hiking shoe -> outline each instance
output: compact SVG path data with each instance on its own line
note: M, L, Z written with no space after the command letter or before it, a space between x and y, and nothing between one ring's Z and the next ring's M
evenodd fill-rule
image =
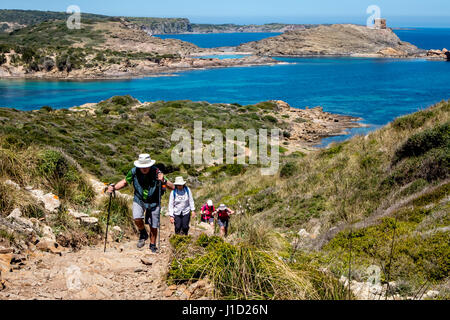
M148 234L146 230L145 229L140 232L140 236L139 240L137 244L137 248L142 248L145 244L145 242L148 238Z
M150 244L150 251L151 249L152 253L156 253L157 252L157 248L155 244Z

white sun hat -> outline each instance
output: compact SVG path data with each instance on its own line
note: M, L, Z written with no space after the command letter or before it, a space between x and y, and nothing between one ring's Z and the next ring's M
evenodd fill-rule
M155 160L152 160L149 154L142 154L140 155L138 160L134 162L135 167L140 168L149 168L153 166L156 162Z
M208 206L212 207L213 205L213 201L212 200L208 200L207 203Z
M182 178L184 177L178 176L180 177L176 177L174 184L175 185L185 185L186 183L186 181Z
M218 209L221 210L226 210L227 208L228 207L224 204L221 204Z

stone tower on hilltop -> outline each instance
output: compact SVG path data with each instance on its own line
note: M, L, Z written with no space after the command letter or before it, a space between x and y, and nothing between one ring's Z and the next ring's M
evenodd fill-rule
M374 26L372 26L376 29L385 29L387 28L386 19L380 18L376 18L374 21Z

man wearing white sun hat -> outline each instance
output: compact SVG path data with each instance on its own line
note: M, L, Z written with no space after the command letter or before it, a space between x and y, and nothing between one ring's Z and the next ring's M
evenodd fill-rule
M190 189L186 185L186 181L184 181L183 177L176 177L174 184L176 188L170 195L168 211L169 213L171 223L175 225L175 234L188 235L191 213L192 211L192 217L195 218L195 206L192 193Z
M129 171L125 179L109 187L107 191L112 192L115 190L119 190L131 184L134 186L134 197L132 209L135 223L140 232L140 235L137 247L142 248L148 238L148 234L145 228L145 224L149 224L151 233L150 236L150 248L153 252L157 252L156 241L160 224L160 208L161 210L160 198L167 188L173 191L174 187L172 183L164 178L164 174L155 166L155 160L152 160L149 154L141 154L138 160L134 162L135 167ZM159 187L159 182L161 182L161 190Z

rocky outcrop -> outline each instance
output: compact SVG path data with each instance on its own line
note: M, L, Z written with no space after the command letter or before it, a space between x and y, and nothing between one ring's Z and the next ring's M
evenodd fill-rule
M238 47L237 50L242 51L250 51L260 55L279 56L383 56L387 55L392 56L410 56L419 54L421 50L409 43L401 41L395 33L390 29L373 29L362 26L347 24L338 24L327 26L324 25L312 28L301 30L290 31L278 36L244 44Z
M284 142L283 146L289 150L288 154L295 151L302 151L306 148L312 147L320 143L323 138L333 136L346 134L349 128L363 127L365 125L358 122L363 119L354 117L335 114L326 112L319 106L312 108L307 107L303 109L292 107L284 101L273 101L278 107L276 117L280 120L289 122L290 126L283 133Z
M439 60L450 60L450 51L445 48L441 50L433 50L435 49L429 50L427 51L426 56L428 59Z
M34 198L38 201L43 203L45 207L45 209L52 213L56 212L60 206L61 204L59 197L51 193L47 193L45 194L42 190L38 190L34 189L31 187L26 187L25 189L29 191Z
M181 57L163 58L159 61L143 60L137 60L125 62L118 64L108 64L101 66L89 67L84 67L80 69L73 69L70 73L66 71L60 71L55 68L49 72L44 70L34 72L30 72L21 67L18 67L8 64L0 66L0 78L59 79L106 79L129 78L134 78L146 76L157 76L169 72L176 72L195 69L212 68L240 66L269 65L284 63L268 57L254 56L250 56L238 59L215 59L209 58L205 59L199 58Z

